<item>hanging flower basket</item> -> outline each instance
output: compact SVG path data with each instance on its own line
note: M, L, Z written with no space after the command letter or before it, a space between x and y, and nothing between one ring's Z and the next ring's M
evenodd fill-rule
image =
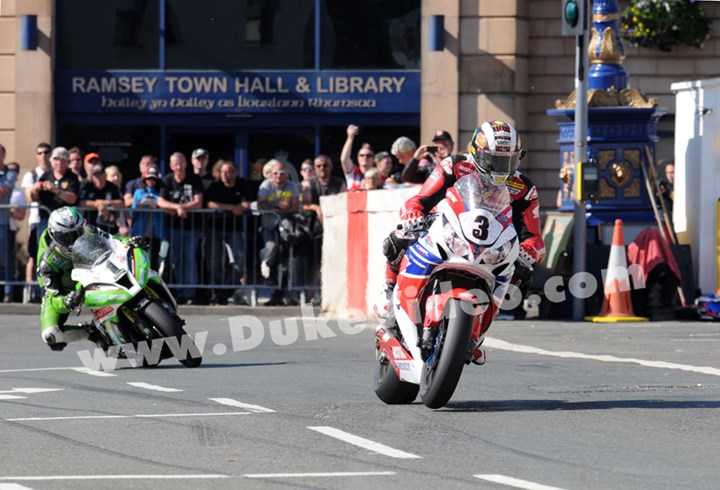
M673 46L683 44L698 48L703 48L703 44L710 36L710 22L705 17L703 9L693 0L631 0L630 5L624 9L621 15L622 36L631 46L656 48L662 51L670 51Z

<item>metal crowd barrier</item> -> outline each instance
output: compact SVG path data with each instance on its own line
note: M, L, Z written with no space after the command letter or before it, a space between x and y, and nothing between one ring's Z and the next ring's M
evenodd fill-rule
M128 235L143 235L150 239L151 266L159 272L177 297L192 299L194 303L229 302L257 305L259 295L275 288L295 295L301 304L307 301L308 293L319 294L319 242L286 243L283 239L276 226L269 232L263 230L262 223L280 222L283 216L274 212L255 210L236 217L232 213L209 209L188 210L186 218L182 219L169 215L166 210L150 208L134 208L111 209L115 222L99 219L95 209L78 207L89 222L116 235L121 229L116 218ZM22 285L24 291L23 300L27 303L33 290L38 294L36 280L26 282L24 265L28 257L15 240L6 247L7 253L0 257L0 284L11 289L12 298L18 298L16 289ZM269 279L261 275L261 252L269 236L277 243L276 253L277 265ZM10 205L0 205L0 224L4 210ZM4 272L9 265L11 273L10 278ZM27 226L22 231L27 234Z

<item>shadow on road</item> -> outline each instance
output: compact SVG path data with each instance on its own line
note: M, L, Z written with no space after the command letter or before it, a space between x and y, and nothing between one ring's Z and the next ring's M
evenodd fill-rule
M550 411L554 410L561 411L590 410L621 409L709 409L720 408L720 401L699 400L695 401L687 400L676 401L653 399L645 400L604 400L575 402L563 400L503 400L460 402L451 402L442 410L458 412L504 412L527 411Z

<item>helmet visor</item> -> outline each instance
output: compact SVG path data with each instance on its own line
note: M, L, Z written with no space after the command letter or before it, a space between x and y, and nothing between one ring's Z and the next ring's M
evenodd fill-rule
M479 167L488 172L496 174L503 174L509 176L513 174L519 167L519 155L498 155L480 151L475 156Z
M78 229L74 230L65 231L60 233L54 233L52 237L55 242L62 247L67 248L65 249L70 250L76 239L82 235L83 231L83 227L79 227Z

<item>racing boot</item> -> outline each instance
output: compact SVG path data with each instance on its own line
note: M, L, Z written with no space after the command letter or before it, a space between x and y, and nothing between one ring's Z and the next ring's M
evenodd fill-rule
M54 351L62 351L66 347L67 343L65 339L64 333L59 326L53 326L44 329L41 333L41 336L44 342Z
M484 337L481 337L474 348L472 358L470 362L477 365L484 365L486 361L486 355L485 350L481 348L481 346L484 340Z
M392 297L395 285L393 284L386 283L382 291L373 306L374 312L377 318L387 320L392 317Z

